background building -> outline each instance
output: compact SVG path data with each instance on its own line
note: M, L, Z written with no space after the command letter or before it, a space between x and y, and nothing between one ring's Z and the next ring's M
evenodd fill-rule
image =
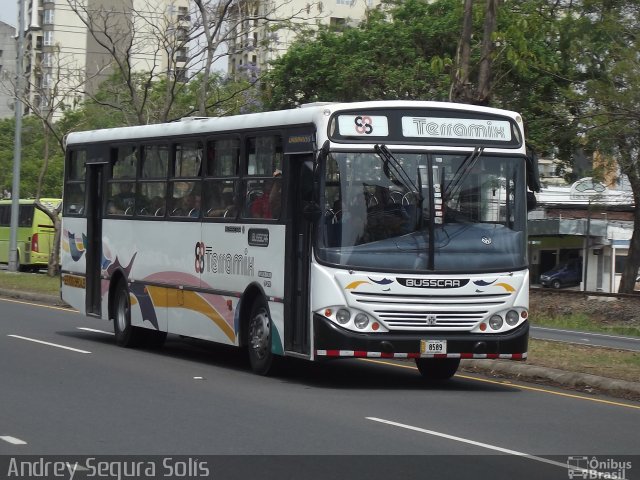
M12 85L15 78L16 48L16 31L15 27L0 21L0 119L14 116L14 108L15 104L14 97L14 92Z
M71 3L66 0L26 0L25 17L25 53L24 70L27 81L27 101L25 105L25 115L36 109L45 112L51 108L54 120L60 116L63 108L74 108L88 94L94 93L101 82L113 73L114 55L128 56L132 71L153 71L160 75L175 75L187 78L184 66L187 62L186 33L189 27L189 0L80 0Z
M305 0L276 1L270 0L258 0L253 2L245 14L246 18L235 18L235 26L229 47L228 72L232 74L259 71L265 71L268 67L269 62L281 56L295 40L298 34L295 28L278 28L275 32L273 28L277 23L272 20L276 18L283 21L290 19L294 25L309 27L318 24L332 25L338 28L359 23L365 16L368 9L374 8L382 2L378 0L327 0L316 2ZM263 18L268 16L269 22Z
M617 292L626 259L633 230L633 197L630 189L608 189L604 184L587 177L579 180L571 185L545 187L537 194L538 208L529 213L529 255L531 279L532 284L537 283L541 274L562 263L576 262L581 265L581 289L593 291Z

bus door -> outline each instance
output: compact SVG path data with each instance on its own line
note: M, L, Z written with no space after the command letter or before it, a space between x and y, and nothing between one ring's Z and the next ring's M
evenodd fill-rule
M87 197L86 201L87 223L86 268L86 314L100 316L102 312L101 277L102 249L102 209L104 190L104 178L108 164L106 159L89 153L89 157L87 161L87 183L86 187Z
M303 207L311 198L311 192L313 188L313 154L309 152L302 153L288 156L285 161L288 167L287 204L287 229L285 258L287 259L285 270L285 333L285 349L288 354L295 353L305 356L310 355L310 326L311 326L309 277L311 256L311 234L312 224L303 214Z

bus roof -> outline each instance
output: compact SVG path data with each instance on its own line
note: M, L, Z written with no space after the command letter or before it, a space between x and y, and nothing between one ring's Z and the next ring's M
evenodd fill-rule
M106 129L70 133L66 139L66 146L105 141L129 141L167 136L177 136L241 130L252 128L268 128L269 126L300 125L322 122L335 112L345 110L388 108L409 108L444 109L500 115L515 119L519 114L511 111L458 103L424 101L391 100L387 101L374 101L347 103L325 103L319 102L294 109L220 117L188 117L178 122Z

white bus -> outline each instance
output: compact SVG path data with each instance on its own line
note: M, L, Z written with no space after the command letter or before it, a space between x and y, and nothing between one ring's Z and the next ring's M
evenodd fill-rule
M115 340L120 346L160 345L169 333L247 348L252 370L265 375L283 355L315 361L331 357L414 358L420 372L432 380L452 377L462 358L526 359L528 340L527 200L537 185L535 162L526 152L522 118L515 112L460 104L419 101L374 101L370 102L314 104L295 109L220 118L190 119L174 123L72 133L67 137L61 262L63 299L84 314L114 321Z

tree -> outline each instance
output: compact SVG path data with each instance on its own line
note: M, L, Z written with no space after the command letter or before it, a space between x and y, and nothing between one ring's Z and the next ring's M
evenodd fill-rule
M580 126L585 148L602 156L606 155L619 166L620 172L628 177L632 189L635 206L634 215L634 227L627 258L619 289L620 293L632 293L640 265L640 88L640 48L638 36L640 29L640 3L636 0L594 0L574 3L565 22L572 32L572 52L578 72L572 90L572 98L577 106L576 113Z
M299 104L317 101L354 101L370 99L446 99L449 84L444 66L454 56L457 33L454 26L459 17L458 1L446 0L430 3L419 0L409 0L390 6L388 11L380 9L370 11L361 25L338 30L329 26L323 26L293 44L284 55L274 62L267 79L265 101L269 108L290 108Z
M302 103L318 101L348 101L386 99L414 99L447 100L452 89L452 80L460 73L454 58L461 55L459 45L468 45L466 79L479 75L482 54L482 44L460 41L463 18L471 23L470 31L482 31L484 19L482 15L465 16L462 3L458 0L439 0L432 2L408 0L387 3L385 8L370 12L366 20L356 27L338 30L327 27L297 42L279 59L275 61L266 83L265 104L271 108L290 108ZM522 113L527 125L528 140L538 152L573 152L577 131L564 97L573 63L561 56L559 15L543 0L533 1L513 1L496 11L496 26L491 28L491 62L482 69L485 80L482 88L484 99L493 106L516 110Z
M496 32L498 4L500 0L486 0L482 40L478 64L477 87L473 86L470 77L471 46L473 29L473 0L465 0L462 31L459 42L456 57L456 66L451 87L449 99L458 102L485 105L489 103L492 87L491 83L494 46L494 36Z
M96 95L96 88L85 92L95 103L121 111L128 125L165 122L196 113L203 116L225 109L225 104L243 99L254 100L243 93L254 88L258 78L229 84L242 89L236 90L226 88L216 89L220 84L220 76L213 73L214 64L229 55L231 43L235 43L239 31L248 38L252 38L256 28L271 25L271 29L290 27L298 21L308 21L315 18L312 13L315 3L309 3L304 9L291 9L292 0L281 2L263 2L256 0L196 0L194 9L172 5L168 14L165 0L148 0L143 8L135 9L129 6L102 5L96 8L89 0L67 0L68 4L85 26L92 40L103 53L100 62L111 69L112 96ZM241 49L235 49L234 54L257 47L247 41ZM179 98L193 98L192 104L175 105ZM199 88L193 89L194 78Z
M23 119L22 130L22 152L20 192L23 198L35 198L38 190L38 185L44 162L43 154L45 142L42 124L38 117L28 116ZM15 124L15 119L0 120L0 192L5 190L10 191L12 183L12 172ZM62 187L63 156L61 151L55 149L49 156L49 163L47 173L40 183L41 197L60 198Z

